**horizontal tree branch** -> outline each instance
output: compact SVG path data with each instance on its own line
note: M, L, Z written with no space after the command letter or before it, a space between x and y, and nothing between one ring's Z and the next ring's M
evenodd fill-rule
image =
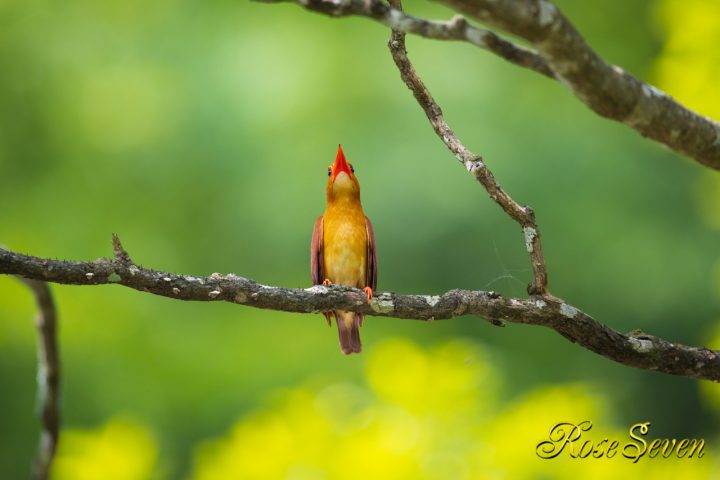
M334 310L356 311L367 315L422 320L426 321L448 319L463 315L476 315L495 322L508 322L543 326L554 330L569 340L589 350L627 366L695 378L720 381L720 352L673 343L638 331L626 335L613 330L560 299L550 296L521 299L504 297L493 292L460 290L452 290L442 295L404 295L379 291L369 304L362 290L339 286L316 286L304 289L267 286L233 274L199 277L152 270L136 265L114 236L115 254L113 258L102 258L94 261L78 262L39 258L0 249L0 274L12 274L35 280L75 285L118 284L143 292L181 300L204 301L223 301L260 308L287 312L312 313Z
M524 48L500 37L491 31L473 26L460 16L448 21L432 21L405 14L379 0L260 0L267 2L295 2L312 11L335 17L355 15L373 19L395 30L441 40L454 40L465 41L496 54L510 62L558 80L570 90L576 97L601 116L624 123L643 135L712 169L720 169L720 123L687 108L662 91L616 66L608 64L593 50L556 6L547 0L439 0L460 12L531 42L538 51Z

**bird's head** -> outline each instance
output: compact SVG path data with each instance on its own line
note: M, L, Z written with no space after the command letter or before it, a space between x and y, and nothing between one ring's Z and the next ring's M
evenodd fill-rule
M354 169L352 165L347 162L344 154L339 144L335 162L328 168L328 173L327 194L328 200L337 199L344 197L349 198L359 198L360 189L358 181L354 174Z

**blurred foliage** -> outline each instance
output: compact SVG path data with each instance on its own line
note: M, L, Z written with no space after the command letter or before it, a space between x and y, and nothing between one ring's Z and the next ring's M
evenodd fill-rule
M385 340L373 350L366 365L367 386L339 383L320 388L302 387L282 392L267 407L240 420L226 437L201 445L196 458L195 480L246 479L422 479L487 479L552 478L556 479L663 478L711 479L713 451L698 459L640 459L637 464L621 457L580 460L569 457L569 446L557 459L544 460L529 454L540 441L547 439L550 427L563 419L593 419L594 428L583 434L582 440L616 439L623 445L632 440L625 431L608 425L604 394L582 384L541 387L505 405L495 398L499 373L480 348L466 342L452 341L424 351L406 340Z
M41 256L87 260L111 254L110 233L117 232L136 262L153 268L197 274L235 272L268 284L308 286L308 245L313 222L324 206L325 170L339 141L355 166L379 245L379 289L410 293L437 293L453 288L487 288L522 296L530 274L521 234L439 143L399 77L386 49L387 29L364 19L334 21L293 6L234 1L0 0L0 245ZM624 461L540 462L533 446L562 415L591 417L597 428L622 429L638 421L651 421L656 436L714 438L718 423L715 385L629 369L582 350L549 331L519 325L499 330L474 317L431 324L369 317L362 333L368 355L344 358L322 317L267 312L223 304L185 304L116 287L53 286L59 310L63 373L63 433L56 473L59 478L111 478L107 467L99 477L93 466L128 460L114 470L119 478L208 478L226 469L257 469L268 463L291 477L329 475L343 466L350 475L388 464L398 478L454 472L460 478L483 469L490 478L524 474L566 479L564 469L586 477L626 466ZM720 299L719 176L676 156L620 125L598 118L559 85L468 46L409 37L410 54L460 137L484 156L502 185L520 202L534 206L541 225L552 290L619 331L639 328L677 341L700 345L713 341ZM598 52L706 114L718 116L717 0L606 1L596 9L579 0L560 0L559 4ZM0 410L0 478L26 477L36 444L34 304L28 292L12 278L0 277ZM681 469L688 479L708 476L706 462L646 462L637 466L659 479ZM448 19L450 10L431 2L409 1L410 13ZM349 447L332 457L327 451L332 441ZM254 447L273 442L274 460ZM457 341L458 337L483 338L484 346ZM248 463L232 456L239 450L253 459Z
M720 3L716 0L665 0L660 11L660 18L667 32L667 39L656 65L656 74L659 86L696 111L715 118L720 118L720 91L717 87L720 75ZM695 197L697 208L702 220L712 229L720 232L720 173L713 171L706 171L699 176L695 189ZM720 406L720 387L716 384L702 384L702 391L708 401L718 407ZM711 274L711 282L715 298L720 300L720 256L714 262ZM720 350L720 327L716 327L709 346Z
M156 464L157 448L154 440L146 427L131 420L120 418L113 418L97 430L78 430L68 429L64 431L57 458L53 464L52 477L59 480L94 480L100 478L108 480L139 480L149 478Z

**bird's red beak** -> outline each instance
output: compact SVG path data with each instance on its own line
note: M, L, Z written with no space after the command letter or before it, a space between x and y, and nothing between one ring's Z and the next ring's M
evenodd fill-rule
M344 152L342 150L341 145L339 145L338 148L336 159L332 167L333 175L336 176L341 172L345 172L349 176L351 175L351 171L349 166L345 158Z

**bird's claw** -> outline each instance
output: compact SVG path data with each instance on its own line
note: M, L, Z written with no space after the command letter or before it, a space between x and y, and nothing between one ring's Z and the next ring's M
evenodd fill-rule
M322 285L328 286L333 284L332 283L329 279L328 279L327 278L323 280Z
M373 295L373 291L370 287L366 287L362 290L366 293L368 302L372 299Z

